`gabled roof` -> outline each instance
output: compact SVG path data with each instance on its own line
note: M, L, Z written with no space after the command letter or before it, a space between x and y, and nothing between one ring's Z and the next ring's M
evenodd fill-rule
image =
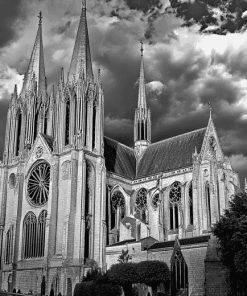
M134 179L135 175L135 165L136 161L135 159L134 150L118 142L107 137L104 137L104 150L105 162L106 168L108 172L111 172L129 179Z
M196 147L199 154L201 149L206 130L206 128L202 128L191 132L176 136L162 141L149 145L141 159L137 167L137 172L136 177L138 178L155 174L162 172L170 171L190 166L193 164L192 159L192 155L194 152Z
M173 137L156 143L150 144L144 153L139 163L137 165L134 150L116 141L106 137L104 137L105 146L104 153L107 171L112 172L121 176L131 179L144 177L160 173L188 167L193 165L192 156L196 148L199 154L200 153L206 130L206 128L202 128L194 131Z
M51 151L53 151L53 143L54 141L52 137L50 136L45 134L41 134L41 135L47 144Z

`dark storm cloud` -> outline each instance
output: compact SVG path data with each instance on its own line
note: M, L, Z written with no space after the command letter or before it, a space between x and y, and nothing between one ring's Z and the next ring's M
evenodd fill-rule
M62 34L66 32L69 27L70 29L71 23L71 21L67 21L66 23L57 27L55 27L51 29L51 33L56 34Z
M247 9L247 4L246 0L235 0L231 1L219 0L208 0L188 1L170 0L171 6L176 11L176 15L184 20L184 26L190 26L195 23L200 24L200 32L211 32L217 34L223 34L237 32L241 31L246 29L247 22L247 18L243 14Z
M0 18L0 26L1 30L0 39L0 48L3 47L9 43L16 38L17 38L19 32L16 29L16 25L18 21L24 17L25 17L25 11L22 10L22 0L4 0L6 1L1 1Z

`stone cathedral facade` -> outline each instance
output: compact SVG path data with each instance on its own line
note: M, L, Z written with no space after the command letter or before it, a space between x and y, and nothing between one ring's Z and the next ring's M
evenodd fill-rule
M147 105L145 85L143 47L141 49L141 60L138 101L134 122L134 138L133 149L104 136L104 97L100 74L93 75L86 15L86 4L84 0L73 53L67 78L65 81L63 68L57 86L48 94L47 87L42 37L42 17L41 13L36 38L21 91L15 85L8 110L4 153L0 171L0 288L11 291L14 287L24 292L31 290L35 293L40 293L41 283L45 284L47 294L53 286L56 294L60 291L64 295L72 295L74 285L79 281L86 270L96 265L104 269L109 268L117 259L122 250L127 247L130 252L132 261L159 259L167 262L178 279L178 271L172 268L171 258L180 258L181 267L180 280L172 285L188 289L201 295L203 281L197 279L197 287L193 282L199 267L203 266L210 242L211 227L228 206L228 202L239 186L238 174L232 169L229 159L224 155L211 115L205 128L200 129L155 143L151 143L151 112ZM199 260L193 265L193 257Z

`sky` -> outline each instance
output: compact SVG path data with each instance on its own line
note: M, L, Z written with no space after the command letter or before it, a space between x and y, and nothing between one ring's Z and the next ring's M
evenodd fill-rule
M147 103L151 110L152 126L152 143L160 140L207 126L209 115L208 101L212 104L212 114L223 150L230 159L233 167L240 174L241 186L247 173L247 35L246 29L247 7L244 0L232 1L230 6L222 5L223 0L199 0L191 2L172 0L87 0L87 14L91 51L94 73L100 68L102 77L105 100L105 135L133 147L133 126L134 112L137 105L140 64L140 41L144 40L144 54ZM61 66L68 72L81 10L81 0L0 0L0 156L3 154L7 110L14 84L17 84L20 92L24 74L27 69L38 27L38 14L41 9L43 13L43 36L46 71L49 93L53 84L57 86Z

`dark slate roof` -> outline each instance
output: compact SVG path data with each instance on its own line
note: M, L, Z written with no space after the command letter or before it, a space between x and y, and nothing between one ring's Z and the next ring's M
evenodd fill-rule
M135 175L135 165L136 161L135 160L134 150L118 142L107 137L104 137L104 152L106 168L108 172L111 172L116 174L130 179L134 179Z
M193 237L189 238L179 239L179 242L181 246L184 245L196 244L205 243L209 241L210 237L210 235L203 235L205 236L201 236ZM162 248L173 247L175 243L175 241L173 240L171 241L161 242L153 244L149 249L149 250Z
M162 172L174 170L187 167L192 165L192 155L194 152L196 147L199 154L201 149L206 130L206 128L201 129L197 130L187 133L170 138L156 143L151 144L146 150L138 165L137 170L136 178L144 177Z
M48 135L44 134L41 134L48 146L51 150L52 152L53 150L53 143L54 141L52 137Z
M130 240L125 240L120 242L114 243L116 244L109 245L106 247L118 246L125 245L127 243L134 243L139 242L135 240L137 239L128 239Z

